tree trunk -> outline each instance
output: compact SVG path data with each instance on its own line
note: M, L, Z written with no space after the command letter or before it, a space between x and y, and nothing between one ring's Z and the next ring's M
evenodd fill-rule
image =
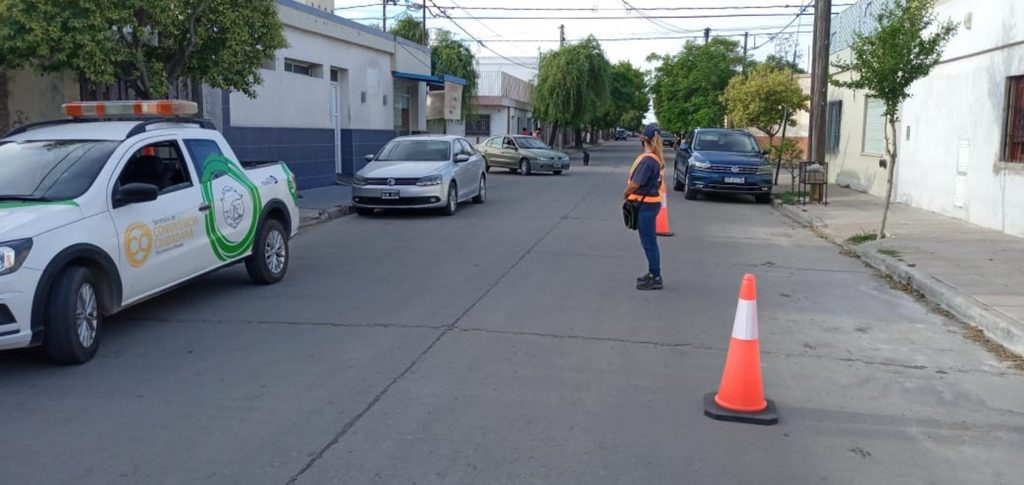
M579 149L583 149L583 127L576 127L575 132L575 148Z
M893 136L890 142L888 130L883 130L885 136L886 146L889 157L887 176L887 185L883 215L880 228L878 235L878 239L884 239L886 236L886 227L892 196L894 171L896 162L897 152L897 142L898 138L896 130L896 121L893 116L888 119L889 128L892 130Z
M551 126L551 132L549 136L549 141L548 145L554 147L557 138L558 130L558 122L553 122Z

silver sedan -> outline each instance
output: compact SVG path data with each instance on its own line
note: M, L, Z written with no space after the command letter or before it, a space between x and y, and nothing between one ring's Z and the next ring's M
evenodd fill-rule
M375 155L367 155L368 164L356 173L353 183L352 198L355 211L361 215L371 214L377 209L415 208L440 209L447 215L454 215L460 202L471 200L475 203L483 203L486 199L486 179L484 159L468 141L458 136L425 135L396 138L389 142Z

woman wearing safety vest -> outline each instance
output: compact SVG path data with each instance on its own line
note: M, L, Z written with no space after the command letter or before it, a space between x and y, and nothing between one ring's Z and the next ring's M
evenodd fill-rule
M641 290L657 290L663 288L660 264L660 254L656 233L656 218L661 206L661 189L664 170L662 139L658 127L652 123L644 127L641 139L645 151L636 158L632 166L624 195L625 200L639 201L641 203L637 225L640 241L648 261L648 272L637 279L636 289Z

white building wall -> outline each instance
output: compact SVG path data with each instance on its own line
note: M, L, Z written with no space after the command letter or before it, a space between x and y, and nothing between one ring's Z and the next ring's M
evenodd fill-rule
M878 196L884 196L886 189L887 168L880 166L879 160L887 157L883 152L872 153L865 151L865 131L867 92L829 86L828 101L842 101L842 109L840 127L839 146L836 153L826 153L826 159L829 163L830 176L833 182ZM831 73L837 80L849 81L854 74L847 71ZM851 51L847 49L837 54L833 54L831 58L833 62L839 59L847 60Z
M393 97L394 83L391 70L430 75L430 52L421 46L368 32L356 27L321 18L279 3L278 10L289 46L277 52L273 70L261 70L265 82L256 89L258 98L252 100L240 93L231 93L231 125L241 127L332 128L330 68L340 69L340 111L342 128L369 129L394 129ZM426 130L426 112L420 108L425 102L426 86L419 82L411 98L413 131ZM320 65L316 78L284 71L285 58Z
M944 60L930 75L913 86L912 97L903 105L896 201L962 219L975 224L1024 237L1024 164L1003 161L1007 77L1024 75L1024 2L1017 0L989 0L982 6L971 0L948 0L939 4L937 10L940 16L958 21L970 20L970 29L961 28L944 53Z

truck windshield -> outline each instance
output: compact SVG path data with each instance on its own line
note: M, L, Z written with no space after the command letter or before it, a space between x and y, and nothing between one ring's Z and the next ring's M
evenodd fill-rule
M92 185L98 174L120 142L112 141L92 141L59 140L55 141L19 141L0 144L0 196L0 200L67 200L79 197Z
M374 161L417 161L428 162L447 161L451 159L450 149L451 143L446 140L395 140L388 143L380 152Z
M740 133L720 133L698 133L694 145L694 150L703 151L738 152L760 152L759 147L752 135Z

